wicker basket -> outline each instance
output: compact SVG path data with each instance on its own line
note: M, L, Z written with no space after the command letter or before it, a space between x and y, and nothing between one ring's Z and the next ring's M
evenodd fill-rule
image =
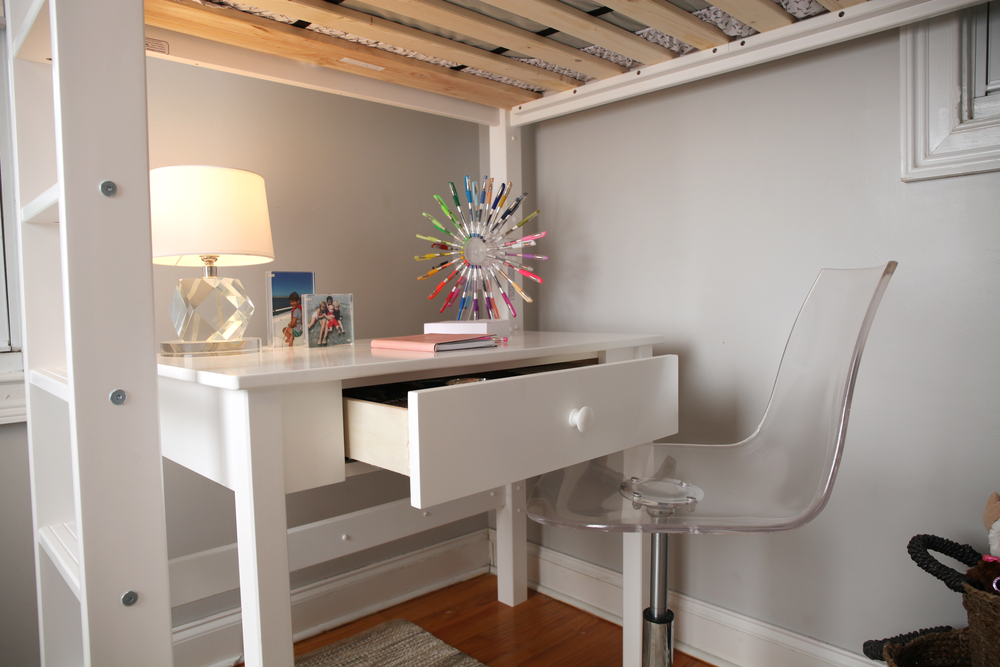
M963 604L968 614L968 632L970 647L971 663L972 667L1000 667L1000 596L982 591L966 584L963 594Z
M885 643L883 657L889 667L969 667L973 664L971 660L970 643L967 629L953 630L922 635L905 644Z
M917 535L909 542L908 551L912 559L923 569L945 583L950 589L963 594L963 604L967 612L969 627L958 631L947 627L932 628L884 640L865 642L864 654L873 659L883 658L890 667L1000 667L1000 596L981 590L968 576L943 564L931 555L929 551L941 553L972 567L980 560L980 554L971 547L930 535Z

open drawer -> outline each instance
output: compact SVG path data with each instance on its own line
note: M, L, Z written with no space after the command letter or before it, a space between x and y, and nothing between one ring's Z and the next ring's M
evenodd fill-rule
M348 398L344 398L345 442L349 457L411 476L411 503L422 509L674 434L677 430L677 356L670 355L411 391L405 408ZM578 424L570 423L575 410Z

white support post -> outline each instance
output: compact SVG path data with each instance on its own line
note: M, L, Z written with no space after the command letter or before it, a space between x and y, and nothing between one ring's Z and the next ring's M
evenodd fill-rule
M649 605L649 576L651 541L649 533L624 533L623 538L623 605L622 616L623 638L623 667L638 667L641 663L642 649L643 612Z
M498 600L510 606L516 606L527 599L527 571L526 500L525 481L506 485L504 507L497 509L497 552ZM489 173L496 183L511 181L517 188L522 185L521 129L511 127L509 111L500 110L498 124L489 128ZM512 290L509 295L517 312L522 313L523 303ZM518 319L511 321L512 333L522 329Z
M222 395L227 454L234 459L235 478L232 485L235 491L244 654L246 667L293 667L293 658L289 576L282 446L281 396L278 387L226 392Z
M499 109L499 121L497 125L489 127L489 175L495 179L495 189L501 183L512 182L515 189L523 187L522 168L522 130L511 126L511 115L509 111ZM514 291L505 286L514 309L518 315L517 318L509 318L509 313L504 309L500 310L503 318L510 319L512 332L523 331L523 313L524 302ZM511 277L521 284L521 276L515 273ZM513 216L511 219L522 217L520 211L517 216ZM513 196L507 201L513 201Z
M649 590L651 539L648 533L624 533L623 538L623 572L622 591L623 599L622 616L623 638L623 667L637 667L641 665L642 655L643 612L649 605ZM600 355L599 363L611 363L633 359L651 358L652 354L652 346L608 350ZM641 469L651 451L648 445L641 445L625 451L625 472L635 467Z
M509 606L515 606L527 600L527 573L526 492L524 480L505 486L505 505L496 511L497 525L497 561L498 595L499 601Z

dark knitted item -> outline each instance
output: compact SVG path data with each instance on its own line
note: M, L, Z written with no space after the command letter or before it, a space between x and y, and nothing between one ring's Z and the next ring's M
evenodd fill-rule
M904 644L887 643L884 650L884 658L888 667L968 667L974 664L971 660L970 645L967 630L953 630L949 632L926 634Z
M922 569L944 582L950 589L963 594L963 603L968 614L969 627L962 630L953 630L947 627L930 628L882 640L870 640L864 644L863 653L872 660L884 659L890 667L1000 667L1000 597L994 587L1000 564L989 556L983 557L974 548L932 535L917 535L910 540L907 549L913 561ZM931 555L930 550L957 560L971 569L965 574L943 564Z
M988 593L995 595L1000 595L1000 560L995 559L987 560L984 559L967 571L967 577L974 582L978 583L980 587Z
M937 561L928 551L934 551L955 559L971 568L980 562L981 554L970 546L960 544L934 535L916 535L910 541L907 548L912 559L919 567L942 581L952 590L956 592L963 592L965 584L969 583L978 588L982 585L970 581L966 575Z
M1000 667L1000 596L975 589L971 586L966 586L963 597L963 603L968 614L968 633L973 667Z
M917 638L928 634L948 632L953 629L949 626L937 626L939 627L928 628L880 640L869 640L864 643L863 648L863 652L865 656L873 660L885 660L883 653L884 647L888 644L897 644L902 645L910 642Z

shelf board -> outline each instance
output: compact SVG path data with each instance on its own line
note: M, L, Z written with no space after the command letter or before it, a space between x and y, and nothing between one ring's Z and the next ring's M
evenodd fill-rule
M74 522L43 527L39 531L38 539L40 545L49 556L56 567L77 599L81 597L78 541Z
M65 401L69 401L68 375L66 368L60 368L55 367L51 368L33 369L29 372L29 380L31 384Z
M35 0L30 7L25 18L24 22L15 38L14 45L14 52L16 57L23 59L47 64L51 64L52 59L50 18L48 0Z
M22 222L35 224L59 222L59 185L58 182L20 209Z

